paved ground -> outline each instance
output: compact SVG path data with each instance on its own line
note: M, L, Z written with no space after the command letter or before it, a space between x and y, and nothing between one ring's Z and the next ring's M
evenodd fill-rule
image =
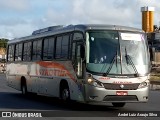
M160 80L153 80L155 81L151 81L150 84L150 89L153 90L160 90Z
M51 115L60 116L56 118L53 119L61 120L77 119L81 120L82 118L88 120L106 120L107 118L113 120L118 120L122 119L127 120L137 120L137 119L137 117L131 117L127 118L119 117L101 117L104 116L118 116L118 113L137 113L137 111L142 112L151 112L156 113L158 110L160 113L160 91L155 90L151 90L148 103L127 103L125 107L120 109L114 108L110 105L112 104L108 104L105 106L94 106L83 104L72 102L74 103L66 104L62 103L59 99L55 98L47 97L42 96L30 95L26 97L21 95L21 93L7 86L6 85L5 77L4 75L0 75L0 111L21 111L19 112L28 111L52 111ZM142 118L138 118L139 119L146 119L150 120L151 118L140 117ZM54 118L41 118L47 120L49 120ZM76 116L76 115L81 117L72 117L72 119L71 116ZM17 118L12 118L15 120L20 120ZM23 120L30 119L28 118L23 118ZM35 119L38 120L42 120L39 118ZM70 117L63 117L69 115ZM158 120L158 118L152 118L152 119L156 119ZM45 112L49 114L51 112ZM89 116L88 118L85 116Z

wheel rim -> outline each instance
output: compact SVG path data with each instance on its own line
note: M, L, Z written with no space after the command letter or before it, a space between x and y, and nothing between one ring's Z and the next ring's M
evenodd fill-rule
M23 84L22 89L22 94L26 94L26 88Z
M68 89L64 89L62 92L62 99L65 100L69 99L69 90Z

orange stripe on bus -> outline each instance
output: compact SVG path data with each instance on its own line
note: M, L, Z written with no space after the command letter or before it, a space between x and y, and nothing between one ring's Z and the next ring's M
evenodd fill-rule
M43 62L44 61L36 62L37 64L40 65L41 67L44 67L44 68L57 68L61 70L65 70L66 71L66 75L68 75L73 80L75 81L75 78L72 76L72 74L67 70L64 65L61 64L60 63L55 63L55 62ZM48 74L49 75L49 71L38 71L42 73L42 72L47 75ZM62 74L62 73L58 73L58 76L65 76L65 74L64 73ZM54 73L55 76L57 73ZM55 70L55 72L57 71ZM53 74L52 75L53 75Z

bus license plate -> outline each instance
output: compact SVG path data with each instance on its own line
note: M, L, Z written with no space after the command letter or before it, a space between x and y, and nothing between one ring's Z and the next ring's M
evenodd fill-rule
M127 95L128 95L128 92L126 91L116 91L116 95L122 96Z

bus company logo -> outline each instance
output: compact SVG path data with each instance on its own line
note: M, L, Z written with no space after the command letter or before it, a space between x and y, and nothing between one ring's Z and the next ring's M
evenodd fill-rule
M122 85L121 83L120 88L123 89L124 87L123 83Z
M40 75L47 76L59 76L63 77L67 76L66 71L65 70L53 69L47 69L43 68L45 69L40 69L39 72Z
M114 81L113 84L122 84L120 85L128 84L132 84L132 82L126 82L118 81Z
M40 65L40 69L36 71L37 73L37 75L50 76L67 76L67 72L64 66L58 63L46 62L36 62Z

